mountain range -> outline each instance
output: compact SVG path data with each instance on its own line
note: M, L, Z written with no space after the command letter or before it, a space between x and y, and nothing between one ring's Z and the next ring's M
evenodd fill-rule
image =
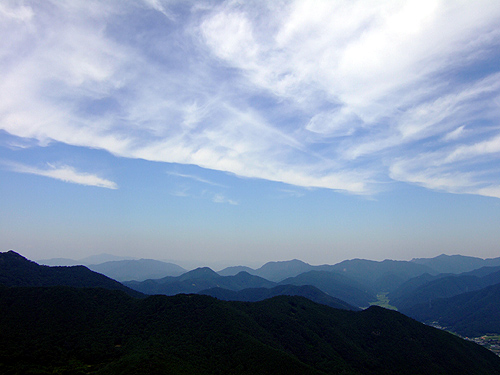
M187 270L175 264L151 259L139 259L135 260L120 260L110 261L98 264L91 264L87 267L92 270L103 274L120 282L133 280L142 281L148 279L158 279L167 276L179 276L187 272Z
M413 306L422 303L427 303L435 299L452 297L466 292L479 290L488 286L500 283L500 267L485 267L478 270L462 273L458 275L452 274L443 274L432 276L426 274L422 275L414 280L410 280L392 293L388 293L392 305L396 306L400 311L405 312ZM478 274L483 276L475 276Z
M156 294L173 295L181 293L196 293L202 290L217 287L233 290L239 290L247 288L256 288L263 287L267 288L275 286L275 283L258 276L255 276L243 271L233 276L220 276L219 274L207 267L201 267L183 274L177 277L166 277L161 279L151 280L152 279L141 282L132 281L123 283L131 288L146 294Z
M221 300L258 301L281 295L299 295L319 303L340 309L357 310L368 306L381 296L387 299L386 303L396 306L403 313L425 323L438 324L460 334L471 334L499 333L497 296L495 286L500 285L500 266L494 266L499 258L482 260L478 258L444 255L434 258L413 260L409 262L387 260L379 262L356 259L333 265L312 266L298 260L279 262L271 262L256 270L239 266L216 272L205 266L179 275L141 281L128 281L124 285L110 278L82 266L62 267L41 266L12 251L0 254L0 284L7 286L48 286L63 285L77 287L96 287L121 290L135 297L144 298L144 294L158 294L175 295L184 293L197 293L213 296ZM477 265L482 267L458 274L437 272L431 266L445 270L469 270ZM119 268L130 261L113 261L102 263L106 266L112 264ZM250 273L273 274L273 281ZM141 260L132 260L133 267L137 267ZM383 285L392 280L391 288Z

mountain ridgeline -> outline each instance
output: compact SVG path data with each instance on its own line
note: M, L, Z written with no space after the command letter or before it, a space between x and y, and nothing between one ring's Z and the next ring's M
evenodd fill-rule
M0 285L16 287L23 286L55 286L90 287L96 287L114 290L121 290L134 297L142 297L143 294L125 286L122 284L108 277L90 270L84 266L42 266L25 258L12 250L4 253L0 253Z
M220 288L218 287L200 291L198 294L208 295L221 300L230 301L239 301L256 302L282 295L295 296L301 296L317 303L323 304L338 309L342 309L356 311L360 311L361 309L353 306L339 299L332 297L311 285L302 285L298 286L285 284L287 285L279 285L272 288L249 288L236 291Z

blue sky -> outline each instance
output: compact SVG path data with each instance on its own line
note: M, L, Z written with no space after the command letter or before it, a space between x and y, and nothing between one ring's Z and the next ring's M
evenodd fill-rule
M0 249L13 249L32 259L64 257L77 259L99 253L173 260L179 263L260 265L267 261L297 258L315 264L336 262L349 258L400 259L458 253L483 257L499 256L500 230L500 4L496 1L213 1L111 0L9 1L0 2Z

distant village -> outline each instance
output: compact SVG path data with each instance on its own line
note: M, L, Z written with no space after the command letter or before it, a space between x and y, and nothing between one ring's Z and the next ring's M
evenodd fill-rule
M469 338L465 337L464 339L471 341L473 341L483 346L492 351L497 355L500 356L500 335L498 334L492 334L474 338Z
M495 353L496 355L500 356L500 334L493 334L484 335L480 337L465 337L449 331L444 327L438 324L438 322L434 322L430 324L432 327L447 331L456 335L466 340L475 342L480 345L485 347Z

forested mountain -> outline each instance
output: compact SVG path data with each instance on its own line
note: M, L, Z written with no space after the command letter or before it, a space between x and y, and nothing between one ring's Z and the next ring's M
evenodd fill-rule
M310 271L301 274L295 277L288 278L279 283L284 286L288 284L295 285L312 285L331 296L337 298L357 307L367 307L372 302L376 300L375 292L367 287L343 275L334 272L320 271Z
M347 260L331 266L319 266L319 269L340 273L363 284L368 285L378 292L388 292L393 290L406 281L412 278L426 273L433 274L437 274L437 272L428 266L412 262L404 261L387 260L381 261L375 261L360 259L355 259L351 260Z
M444 277L450 276L453 274L445 274L431 275L427 273L418 276L410 279L406 281L400 285L394 290L388 293L389 300L393 301L397 300L411 294L417 289L422 286L430 282Z
M131 260L111 261L98 264L92 264L88 266L89 269L103 274L120 282L133 280L142 281L148 279L159 279L168 276L178 276L186 272L185 269L175 264L149 259L139 259L137 260Z
M453 273L458 274L471 271L483 267L491 267L500 266L500 257L485 259L474 257L458 255L448 255L442 254L433 258L415 258L410 262L421 264L429 267L439 273Z
M124 284L133 289L146 294L158 294L173 295L181 293L197 293L202 290L219 287L231 290L239 290L248 288L271 287L275 286L275 283L260 277L248 274L247 272L241 272L234 276L221 276L214 271L207 267L201 267L183 274L177 277L167 277L160 279L152 280L148 280L141 282L125 282Z
M218 272L220 275L227 276L231 276L243 271L247 272L253 275L259 276L268 280L275 282L279 282L287 278L296 276L304 272L312 270L316 267L302 261L295 259L294 260L269 262L257 269L252 269L248 267L239 266L233 267L228 267Z
M373 261L361 259L348 260L332 265L324 265L314 266L296 259L288 261L274 262L267 263L258 269L254 270L247 267L229 267L220 271L219 274L224 275L233 275L244 269L246 271L251 274L263 277L269 280L280 282L287 278L294 277L306 272L313 271L323 271L339 273L361 284L370 285L373 290L380 291L387 291L392 290L409 279L420 275L424 273L437 274L435 270L427 266L413 262L388 260L380 261Z
M479 290L454 296L455 297L432 300L430 303L425 303L413 306L405 311L408 315L420 321L430 323L434 322L452 331L464 336L475 337L493 333L497 334L500 333L500 283Z
M500 283L500 270L481 277L475 276L472 274L466 273L458 275L448 275L444 277L436 278L410 291L403 293L399 293L395 296L390 293L389 297L392 305L396 306L401 312L406 313L408 309L415 305L422 303L427 303L439 298L447 298L464 293L481 289L494 284ZM489 270L495 270L495 268L489 268Z
M34 262L27 259L13 251L0 253L0 284L7 286L52 286L61 285L77 287L97 287L120 290L125 292L132 296L138 297L142 296L142 293L137 292L106 276L90 270L84 266L58 266L54 267L46 266L41 266Z
M236 291L220 288L213 288L200 291L199 294L208 295L226 301L238 301L255 302L281 295L296 296L301 296L309 299L314 302L319 303L335 308L356 311L361 310L339 299L330 296L313 286L309 285L303 285L299 286L295 285L279 285L272 288L250 288Z
M287 374L444 374L491 375L500 374L500 358L476 344L417 322L397 312L375 307L359 312L334 309L299 297L277 297L260 302L228 302L201 295L153 296L143 299L135 299L119 291L68 287L34 288L21 287L13 288L0 287L0 374L46 373L87 374Z

